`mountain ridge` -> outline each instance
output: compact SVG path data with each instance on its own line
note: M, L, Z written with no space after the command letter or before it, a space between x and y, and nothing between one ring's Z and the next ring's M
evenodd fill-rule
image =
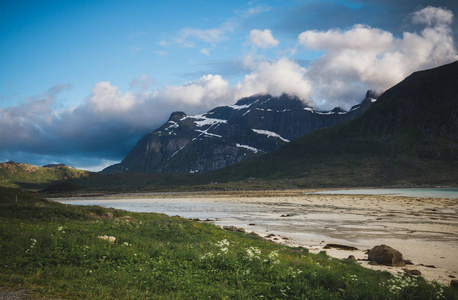
M296 97L285 94L279 97L273 97L269 95L256 95L240 99L233 105L217 107L201 115L188 116L183 112L177 111L172 113L167 122L155 130L143 136L122 162L104 169L102 173L125 172L170 173L188 173L192 174L206 172L228 166L272 151L279 148L293 139L324 127L332 126L360 115L371 105L376 96L372 92L368 92L365 99L360 104L353 106L348 112L338 108L328 111L322 111L308 107Z

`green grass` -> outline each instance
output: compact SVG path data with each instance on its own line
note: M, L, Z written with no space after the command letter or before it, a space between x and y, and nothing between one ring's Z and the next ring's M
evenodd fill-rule
M0 188L0 285L9 289L26 289L31 297L75 299L409 299L458 299L458 291L435 283L429 284L422 279L402 275L396 276L363 268L354 262L337 260L322 253L314 255L301 248L292 248L263 241L259 236L229 232L210 224L193 222L185 219L158 214L135 213L96 207L69 206L40 199L20 191ZM115 237L114 243L98 238L105 235Z

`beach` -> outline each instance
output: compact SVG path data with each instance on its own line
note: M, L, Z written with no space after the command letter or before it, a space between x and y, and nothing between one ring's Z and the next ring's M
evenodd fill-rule
M256 233L267 240L291 246L302 246L312 252L326 251L328 255L344 259L352 254L361 265L374 269L392 272L404 272L403 269L419 270L424 278L430 281L434 280L446 284L458 276L458 262L455 257L458 252L458 199L407 197L392 195L372 195L314 194L315 190L280 190L278 191L244 191L153 193L137 193L52 199L63 203L97 205L142 212L155 212L195 219L200 222L210 222L220 226L234 226L244 229L246 233ZM405 267L374 266L368 264L366 251L377 245L386 244L400 251L405 259L412 262ZM337 244L354 247L359 250L344 250L333 248L324 249L327 244Z

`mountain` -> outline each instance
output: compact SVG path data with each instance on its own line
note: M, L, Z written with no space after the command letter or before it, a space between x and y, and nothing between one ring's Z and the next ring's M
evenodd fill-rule
M416 72L381 95L364 114L348 122L314 132L295 140L279 149L259 158L200 176L201 182L249 180L293 180L297 185L307 187L313 186L428 185L442 184L455 186L458 182L458 61L438 68Z
M53 183L71 179L77 179L89 176L92 172L77 169L63 164L48 165L43 167L22 163L17 163L13 161L2 163L0 163L0 186L11 187L19 187L33 189L40 189Z
M376 97L372 92L368 92L364 101L347 111L337 108L330 111L320 111L306 106L296 97L285 95L278 97L273 97L269 95L258 95L241 99L233 105L217 107L202 115L188 116L183 112L173 112L166 123L152 132L144 135L121 163L106 168L103 173L127 172L164 173L201 173L225 167L272 151L279 148L294 139L322 128L332 126L359 116L369 107Z

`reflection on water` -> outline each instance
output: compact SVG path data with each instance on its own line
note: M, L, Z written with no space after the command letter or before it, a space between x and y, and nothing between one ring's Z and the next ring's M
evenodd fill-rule
M357 195L380 195L403 196L409 197L432 198L441 198L458 199L458 188L402 188L382 189L376 188L378 189L359 189L341 190L327 191L315 192L315 194L334 194Z

